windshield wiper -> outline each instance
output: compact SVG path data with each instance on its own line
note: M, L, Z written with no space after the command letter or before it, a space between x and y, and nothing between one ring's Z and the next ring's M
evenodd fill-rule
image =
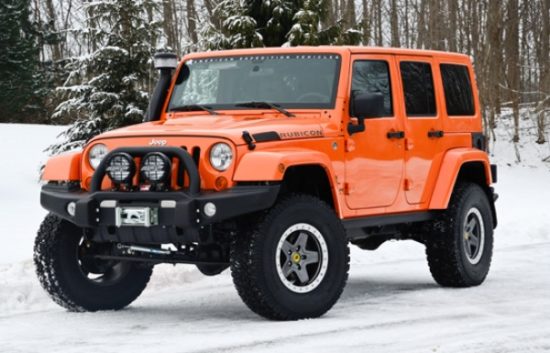
M247 102L239 103L235 104L235 106L240 107L261 108L268 108L276 110L281 113L288 117L294 117L295 115L291 113L277 104L261 101L250 101L252 102Z
M177 112L196 111L201 110L209 113L212 115L218 115L219 113L207 106L196 104L192 104L188 105L185 105L173 107L168 110L171 112Z

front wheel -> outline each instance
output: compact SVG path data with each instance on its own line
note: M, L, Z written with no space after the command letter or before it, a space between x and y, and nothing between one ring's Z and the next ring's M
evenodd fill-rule
M333 306L340 296L347 280L349 268L349 249L344 228L332 209L321 200L303 194L285 198L279 202L266 214L261 216L257 224L234 238L231 249L231 269L234 283L241 298L251 310L264 317L276 320L294 320L321 316Z
M56 303L71 311L83 311L116 310L124 308L136 299L145 288L152 274L152 266L144 264L120 261L99 260L90 255L96 252L108 251L109 244L98 244L85 241L82 229L52 214L46 217L41 226L35 241L34 256L34 261L38 278L42 286Z

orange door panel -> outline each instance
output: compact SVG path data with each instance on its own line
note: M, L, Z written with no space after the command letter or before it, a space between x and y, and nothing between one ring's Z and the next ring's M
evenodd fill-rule
M405 180L404 184L406 200L410 204L421 204L429 201L430 188L433 183L432 179L436 177L442 154L444 135L442 131L441 107L439 87L434 82L439 82L438 71L433 68L433 59L429 57L410 56L398 56L397 60L400 76L399 82L400 86L399 93L402 97L398 101L402 104L405 115Z
M347 141L346 164L346 203L350 209L361 209L390 206L394 203L402 184L404 152L403 138L388 137L388 133L398 133L403 130L403 123L399 116L393 95L397 88L395 84L396 71L393 56L389 55L358 55L353 57L352 64L352 79L350 85L350 92L357 91L379 92L384 95L384 103L385 117L369 119L365 119L365 131L353 134Z

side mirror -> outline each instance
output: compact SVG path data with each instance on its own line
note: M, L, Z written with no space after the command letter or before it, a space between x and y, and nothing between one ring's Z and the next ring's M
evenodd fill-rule
M350 103L350 115L351 115L357 118L359 123L357 125L350 123L348 126L348 133L351 135L357 132L361 132L365 130L364 120L371 118L384 117L384 96L380 93L374 93L362 91L354 91Z

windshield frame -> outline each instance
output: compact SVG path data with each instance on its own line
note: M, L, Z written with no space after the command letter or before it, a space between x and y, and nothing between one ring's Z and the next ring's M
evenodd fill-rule
M208 60L212 59L216 60L221 59L248 57L290 56L295 57L306 56L331 56L336 57L336 64L334 77L332 85L332 96L329 103L306 103L294 102L290 104L272 101L268 102L277 105L287 110L293 109L308 110L335 109L338 93L343 59L341 54L332 52L316 52L312 53L304 52L294 52L292 53L276 53L254 54L231 55L215 56L205 56L189 58L183 61L176 72L166 105L165 113L170 113L170 110L178 106L172 106L172 100L176 91L176 86L183 83L182 76L189 72L189 67L186 63L191 60ZM268 108L255 108L238 106L239 102L235 102L231 104L210 104L206 103L202 105L216 111L225 110L272 110ZM302 60L308 60L306 57Z

